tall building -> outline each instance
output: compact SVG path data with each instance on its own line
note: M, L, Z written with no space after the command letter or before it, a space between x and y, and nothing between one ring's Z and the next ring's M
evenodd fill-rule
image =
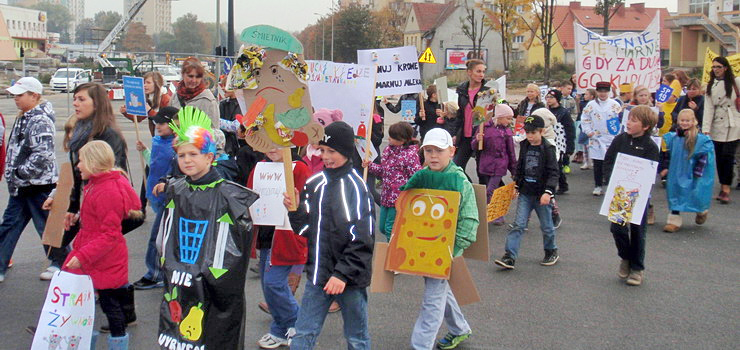
M33 10L19 7L0 5L0 60L15 60L20 59L19 54L21 47L27 52L27 56L35 56L37 53L42 55L46 51L47 29L47 14L43 11Z
M148 0L131 22L142 22L146 27L146 34L151 35L162 32L167 32L172 33L172 17L171 4L170 0ZM124 13L126 13L137 0L124 0Z
M74 43L76 36L76 29L82 19L85 18L85 0L8 0L8 5L19 6L32 6L41 2L46 2L64 5L68 10L73 20L69 24L68 32L70 36L70 40Z

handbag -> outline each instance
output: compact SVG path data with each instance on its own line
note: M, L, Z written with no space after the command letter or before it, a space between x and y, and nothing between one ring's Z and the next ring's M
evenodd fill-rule
M733 82L733 86L736 96L734 103L735 102L736 111L740 112L740 93L736 83Z

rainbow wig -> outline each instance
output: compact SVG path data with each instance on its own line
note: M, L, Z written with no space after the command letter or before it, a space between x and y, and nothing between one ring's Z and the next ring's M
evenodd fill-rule
M177 136L176 146L180 146L186 144L192 144L204 154L211 153L215 155L217 149L213 136L211 126L211 121L207 114L196 108L191 106L187 106L178 111L178 116L179 126L172 121L169 125Z

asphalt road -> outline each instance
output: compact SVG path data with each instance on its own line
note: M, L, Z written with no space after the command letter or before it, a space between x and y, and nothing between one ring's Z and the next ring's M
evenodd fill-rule
M619 261L606 220L596 213L602 199L591 196L592 173L575 168L569 178L571 192L558 198L564 221L556 236L561 259L554 267L539 266L543 254L536 216L532 218L529 232L523 238L521 255L515 271L501 271L491 262L467 261L483 301L463 308L474 335L458 349L736 349L740 340L740 240L740 194L733 193L735 201L728 205L713 204L707 223L700 227L693 224L693 216L684 215L684 228L674 235L661 232L667 212L664 189L658 187L652 191L658 223L648 229L645 283L640 287L629 287L615 276ZM14 253L15 266L9 271L5 282L0 284L0 320L0 349L28 349L33 338L22 329L36 324L48 284L37 277L47 264L36 233L29 224ZM410 336L419 308L423 286L422 278L401 275L396 278L394 293L369 295L370 330L374 349L408 349ZM138 323L129 328L132 349L155 349L161 289L136 292ZM262 298L257 275L250 273L247 284L248 310L246 349L256 349L256 340L268 331L270 318L256 307ZM145 271L143 260L150 227L149 223L127 236L130 259L130 281L136 281ZM335 314L327 318L317 349L346 349L342 334L341 315ZM134 146L135 134L131 122L118 118L128 142L133 177L140 178L141 170ZM504 227L490 226L490 251L493 259L502 255L506 231ZM57 108L59 139L66 114L66 95L49 96ZM0 109L10 130L16 112L12 99L0 98ZM0 205L6 205L7 188L0 185ZM59 146L59 161L68 159ZM98 310L97 324L103 323L104 317ZM148 140L148 132L142 127L142 135ZM514 219L511 211L506 221Z

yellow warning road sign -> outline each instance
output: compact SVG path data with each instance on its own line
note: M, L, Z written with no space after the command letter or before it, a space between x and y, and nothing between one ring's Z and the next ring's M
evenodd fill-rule
M430 47L427 47L426 49L419 58L418 61L421 63L425 63L436 64L437 62L435 57Z

